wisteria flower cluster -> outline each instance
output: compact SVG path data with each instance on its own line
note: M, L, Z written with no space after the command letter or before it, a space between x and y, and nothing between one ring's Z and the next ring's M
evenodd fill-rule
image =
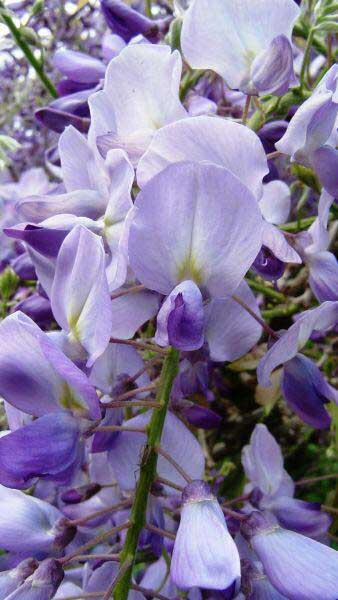
M0 145L1 176L0 293L0 600L101 599L158 600L338 600L338 457L338 393L337 389L338 265L336 257L338 221L338 67L336 61L337 5L333 0L212 0L123 2L116 0L70 3L37 2L0 3L4 42L0 42L0 67L3 71L6 111ZM11 129L9 98L14 96L16 57L27 76L33 130L26 136L28 100L26 96ZM46 49L42 40L46 27L53 37ZM19 145L32 138L24 159Z

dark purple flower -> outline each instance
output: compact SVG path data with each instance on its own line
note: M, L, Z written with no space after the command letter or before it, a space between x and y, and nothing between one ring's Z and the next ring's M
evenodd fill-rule
M108 25L112 31L120 36L128 43L134 37L140 34L151 42L156 43L162 39L168 30L172 17L168 17L160 19L150 19L131 7L120 1L116 0L101 0L101 8Z

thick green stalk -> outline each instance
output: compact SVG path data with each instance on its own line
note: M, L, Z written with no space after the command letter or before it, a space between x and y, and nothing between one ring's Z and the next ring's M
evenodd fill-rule
M246 281L250 288L256 291L261 293L268 298L270 298L279 302L285 302L285 295L263 284L250 279L246 279Z
M310 217L302 219L298 221L290 222L280 225L279 226L280 229L286 232L293 233L306 229L315 221L316 217Z
M146 514L148 498L151 487L156 478L157 472L157 462L158 456L156 448L160 445L172 385L178 370L179 356L179 351L170 346L163 364L156 400L162 407L153 411L148 430L147 442L144 448L141 460L140 473L129 520L131 524L128 530L125 543L120 556L120 566L121 570L128 565L120 580L113 591L113 599L118 600L127 600L128 595L131 584L132 570L138 544L139 537L146 524Z
M310 29L306 44L300 75L300 81L301 87L304 87L306 82L305 80L306 78L307 69L310 57L310 55L313 39L314 34L314 30Z
M10 30L18 46L22 51L44 85L53 98L57 98L58 96L56 89L51 81L45 73L42 65L36 58L29 45L23 37L20 31L16 26L9 13L5 7L3 2L0 0L0 17Z
M145 5L145 12L148 17L152 17L152 0L146 0Z
M194 87L201 77L204 75L205 71L203 70L190 70L190 71L186 73L184 77L182 78L180 92L180 98L182 102L185 98L186 98L187 94L192 87Z
M261 311L262 316L266 319L271 319L279 317L286 317L291 316L299 312L300 308L299 304L289 304L291 305L281 306L277 306L276 308L264 310Z

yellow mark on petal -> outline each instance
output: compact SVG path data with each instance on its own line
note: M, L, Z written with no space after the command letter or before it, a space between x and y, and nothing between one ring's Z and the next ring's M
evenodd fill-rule
M202 274L201 270L197 265L195 261L193 256L189 255L179 267L177 273L177 275L179 282L187 280L192 280L198 285L202 285Z
M62 386L61 395L60 393L59 401L60 405L67 410L71 410L73 412L79 412L83 413L84 407L80 401L79 401L74 392L69 386L66 382Z
M80 332L78 326L78 322L80 317L80 313L76 315L72 315L70 316L68 321L70 330L70 333L73 338L78 341L80 340Z

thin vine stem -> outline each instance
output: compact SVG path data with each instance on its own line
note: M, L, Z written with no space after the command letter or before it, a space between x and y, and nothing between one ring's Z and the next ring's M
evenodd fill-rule
M23 37L19 29L15 24L4 4L3 1L0 0L0 19L6 24L12 35L17 45L22 51L42 82L46 89L53 98L57 98L58 94L56 89L52 82L46 74L41 63L36 58L29 45Z
M179 358L179 350L169 347L162 369L156 397L156 401L160 404L161 408L153 411L148 430L147 442L144 448L141 460L139 479L136 488L134 500L129 519L130 525L127 532L125 543L120 555L120 568L122 572L122 576L113 590L113 599L118 600L127 600L128 594L131 587L132 569L137 550L138 542L142 530L146 525L146 513L149 493L152 485L156 481L158 453L156 449L160 444L172 386L173 382L178 370Z
M279 337L277 333L258 315L238 296L236 295L232 295L232 299L235 301L247 311L262 327L273 339L279 339Z

